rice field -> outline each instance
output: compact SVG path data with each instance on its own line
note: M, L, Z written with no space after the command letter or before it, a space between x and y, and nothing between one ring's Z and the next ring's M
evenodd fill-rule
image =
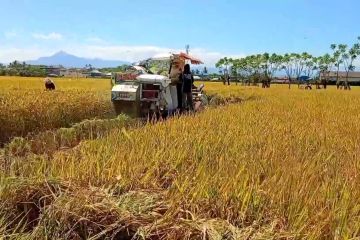
M54 92L48 92L44 90L44 83L42 78L0 77L0 145L7 142L12 138L18 136L25 136L31 133L63 127L68 127L72 124L85 119L96 118L104 118L115 117L109 100L110 80L98 79L55 79L55 83L58 90Z
M89 118L85 113L77 125L60 129L61 125L53 126L56 130L44 131L27 138L16 138L2 149L0 180L0 235L12 239L358 239L360 235L360 124L360 89L355 87L350 91L339 91L335 89L304 91L294 87L289 91L286 86L273 85L269 90L256 87L226 86L219 83L204 83L208 92L224 98L238 98L242 101L210 107L197 115L183 115L154 124L140 124L124 116L107 120L83 120ZM105 94L108 90L104 80L88 83L84 79L79 88L72 88L64 79L62 91L71 99L74 92L82 93ZM15 94L19 90L0 80L0 89L6 89L7 94ZM80 98L74 108L83 111ZM16 104L12 102L5 110ZM34 87L31 91L42 91Z

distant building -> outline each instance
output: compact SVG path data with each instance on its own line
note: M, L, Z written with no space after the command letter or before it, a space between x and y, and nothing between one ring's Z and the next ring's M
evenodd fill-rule
M320 76L321 79L327 79L327 81L332 82L336 82L337 78L337 74L336 71L332 71L328 73L321 73ZM351 83L360 83L360 72L349 72L348 78L348 82ZM345 81L346 77L346 72L344 71L340 71L338 77L339 77L339 81Z
M47 76L56 77L74 77L79 78L88 76L90 74L86 74L83 69L71 68L65 68L61 66L41 66L41 68L45 70Z
M112 77L112 73L107 73L103 76L106 78L111 78Z
M61 75L65 77L69 77L78 78L86 77L87 76L84 72L83 69L71 68L67 68L69 69L63 69L65 70L61 72Z
M97 78L102 77L105 75L103 73L98 70L94 69L96 70L92 70L89 75L89 77L93 77L96 78L99 77Z
M57 66L42 66L41 68L45 70L46 74L50 76L63 76L62 73L62 72L66 70L63 66L59 65Z
M282 77L275 77L270 81L273 83L289 83L289 81L288 77L284 76Z

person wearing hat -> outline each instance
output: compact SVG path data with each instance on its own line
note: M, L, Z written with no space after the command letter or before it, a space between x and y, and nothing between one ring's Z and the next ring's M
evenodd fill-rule
M55 90L55 85L53 81L48 77L46 78L45 79L45 86L46 90Z

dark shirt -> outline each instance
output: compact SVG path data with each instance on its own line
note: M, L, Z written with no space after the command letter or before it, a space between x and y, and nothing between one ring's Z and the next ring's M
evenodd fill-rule
M184 74L184 73L179 77L181 77L182 83L182 92L187 93L191 92L192 90L192 88L194 80L193 76L190 72L190 74Z

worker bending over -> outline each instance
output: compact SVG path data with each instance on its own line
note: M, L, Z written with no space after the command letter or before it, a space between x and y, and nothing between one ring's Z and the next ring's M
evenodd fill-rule
M53 81L48 77L45 79L45 86L46 90L55 90L55 85Z

